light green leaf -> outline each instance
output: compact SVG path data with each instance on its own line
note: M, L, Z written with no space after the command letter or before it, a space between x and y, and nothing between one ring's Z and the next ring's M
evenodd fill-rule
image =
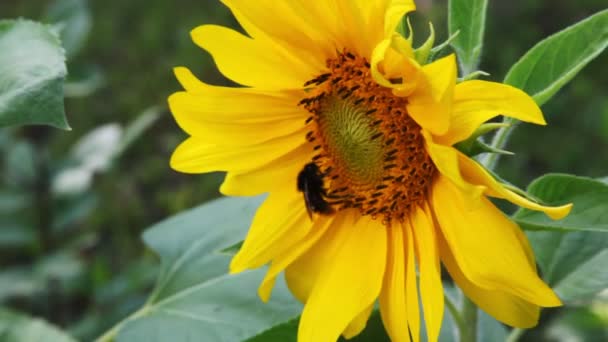
M34 318L6 309L0 308L0 340L6 342L75 342L75 340L71 337L57 328L42 320Z
M257 289L266 270L249 271L234 275L226 275L231 256L220 251L235 244L244 238L254 213L261 202L261 197L251 198L224 198L188 211L159 223L145 232L144 239L147 245L160 255L162 264L157 285L146 305L129 319L118 326L117 341L192 341L207 337L211 340L224 341L241 341L254 336L274 326L291 320L300 313L301 306L291 295L282 281L278 281L269 302L265 304L257 296Z
M475 71L478 67L483 45L483 36L485 29L485 25L487 4L487 0L450 0L448 9L449 13L448 21L449 35L451 36L458 32L460 33L454 38L451 44L456 52L463 77Z
M560 220L552 220L543 213L526 209L520 209L513 215L513 219L524 229L535 230L580 231L582 230L608 233L608 185L602 182L593 179L562 174L550 174L539 178L530 184L528 191L532 196L549 205L560 205L573 202L573 208L568 216Z
M91 14L86 0L56 0L49 6L45 15L45 22L58 24L60 28L60 36L68 56L72 57L80 51L87 39L91 30L92 25Z
M586 65L602 52L608 45L608 10L604 10L545 39L536 45L530 50L510 69L505 78L504 82L519 88L531 95L539 105L544 104L568 82Z
M563 301L567 303L588 298L606 288L608 281L608 273L606 267L608 263L608 234L604 233L582 231L569 233L546 231L526 231L530 240L544 279L549 283Z
M46 26L34 22L23 20L0 20L0 126L31 124L43 124L65 129L69 129L65 116L63 98L63 83L67 73L66 69L64 51L57 36Z

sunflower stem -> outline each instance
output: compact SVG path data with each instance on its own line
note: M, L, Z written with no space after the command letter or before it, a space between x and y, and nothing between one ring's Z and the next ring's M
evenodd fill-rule
M452 317L457 326L458 330L461 331L465 328L464 322L460 312L456 304L448 295L444 295L446 306Z
M465 296L463 296L463 301L462 308L460 314L463 322L462 326L460 330L460 342L477 342L477 332L478 310L476 305L469 299Z
M525 329L517 328L513 328L515 329L512 329L506 340L506 342L517 342L521 336L525 333Z

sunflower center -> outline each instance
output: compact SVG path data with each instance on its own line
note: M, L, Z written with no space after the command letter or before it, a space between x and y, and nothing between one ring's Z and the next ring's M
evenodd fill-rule
M372 79L369 63L363 58L348 52L344 52L326 62L330 72L320 75L305 84L310 95L299 103L312 114L305 122L310 129L306 137L317 152L312 161L319 170L323 186L320 190L333 210L356 208L364 215L381 216L387 225L394 220L402 221L413 207L425 201L436 170L425 148L420 126L406 112L407 98L394 96L389 89L379 85Z

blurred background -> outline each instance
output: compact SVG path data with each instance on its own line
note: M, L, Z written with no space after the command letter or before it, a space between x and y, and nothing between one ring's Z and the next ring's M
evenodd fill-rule
M174 66L186 66L207 83L229 85L216 69L210 56L191 43L189 31L198 25L211 23L239 27L223 4L209 0L117 0L95 1L73 0L1 0L0 19L22 17L60 26L68 57L69 77L66 84L66 111L72 131L67 132L45 127L0 128L0 305L45 319L67 330L78 339L91 340L143 304L154 283L158 270L158 259L141 243L140 234L146 227L176 213L218 196L222 174L192 175L180 174L170 169L168 163L172 151L185 137L168 112L166 102L168 95L181 89L171 73ZM516 131L508 147L516 156L502 159L497 173L521 188L545 172L561 172L593 177L608 177L608 54L604 53L587 67L565 88L543 108L550 126L544 128L524 124ZM485 46L481 69L491 74L487 79L500 81L513 63L540 39L607 7L606 0L513 0L509 1L490 1ZM577 308L546 311L541 325L523 338L528 340L608 340L605 324L607 313L602 314L584 302ZM447 1L418 0L419 11L412 17L418 42L427 37L427 21L433 21L440 42L446 38Z

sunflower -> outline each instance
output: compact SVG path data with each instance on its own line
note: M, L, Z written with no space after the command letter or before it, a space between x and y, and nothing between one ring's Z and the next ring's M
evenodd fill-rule
M528 94L504 84L475 80L457 83L457 66L454 54L428 63L412 47L411 40L395 32L402 17L416 8L410 0L259 1L224 0L248 36L221 26L205 25L192 30L193 41L211 54L223 75L244 87L220 87L202 83L187 68L175 68L175 74L185 90L172 95L168 102L178 124L191 136L175 150L170 163L175 170L190 173L228 171L220 192L236 197L269 193L257 212L245 241L229 267L232 273L271 264L258 292L264 302L269 299L276 277L284 270L288 288L304 305L298 332L299 341L335 341L341 334L349 339L362 331L378 298L382 321L392 341L418 340L422 314L430 341L437 340L445 306L440 264L444 265L456 283L472 301L495 318L514 327L532 327L538 320L540 308L561 305L553 291L537 276L533 252L522 230L491 203L488 197L504 199L522 207L542 211L555 220L566 216L571 206L544 207L499 182L483 167L453 146L472 136L483 123L499 114L544 126L543 114Z

